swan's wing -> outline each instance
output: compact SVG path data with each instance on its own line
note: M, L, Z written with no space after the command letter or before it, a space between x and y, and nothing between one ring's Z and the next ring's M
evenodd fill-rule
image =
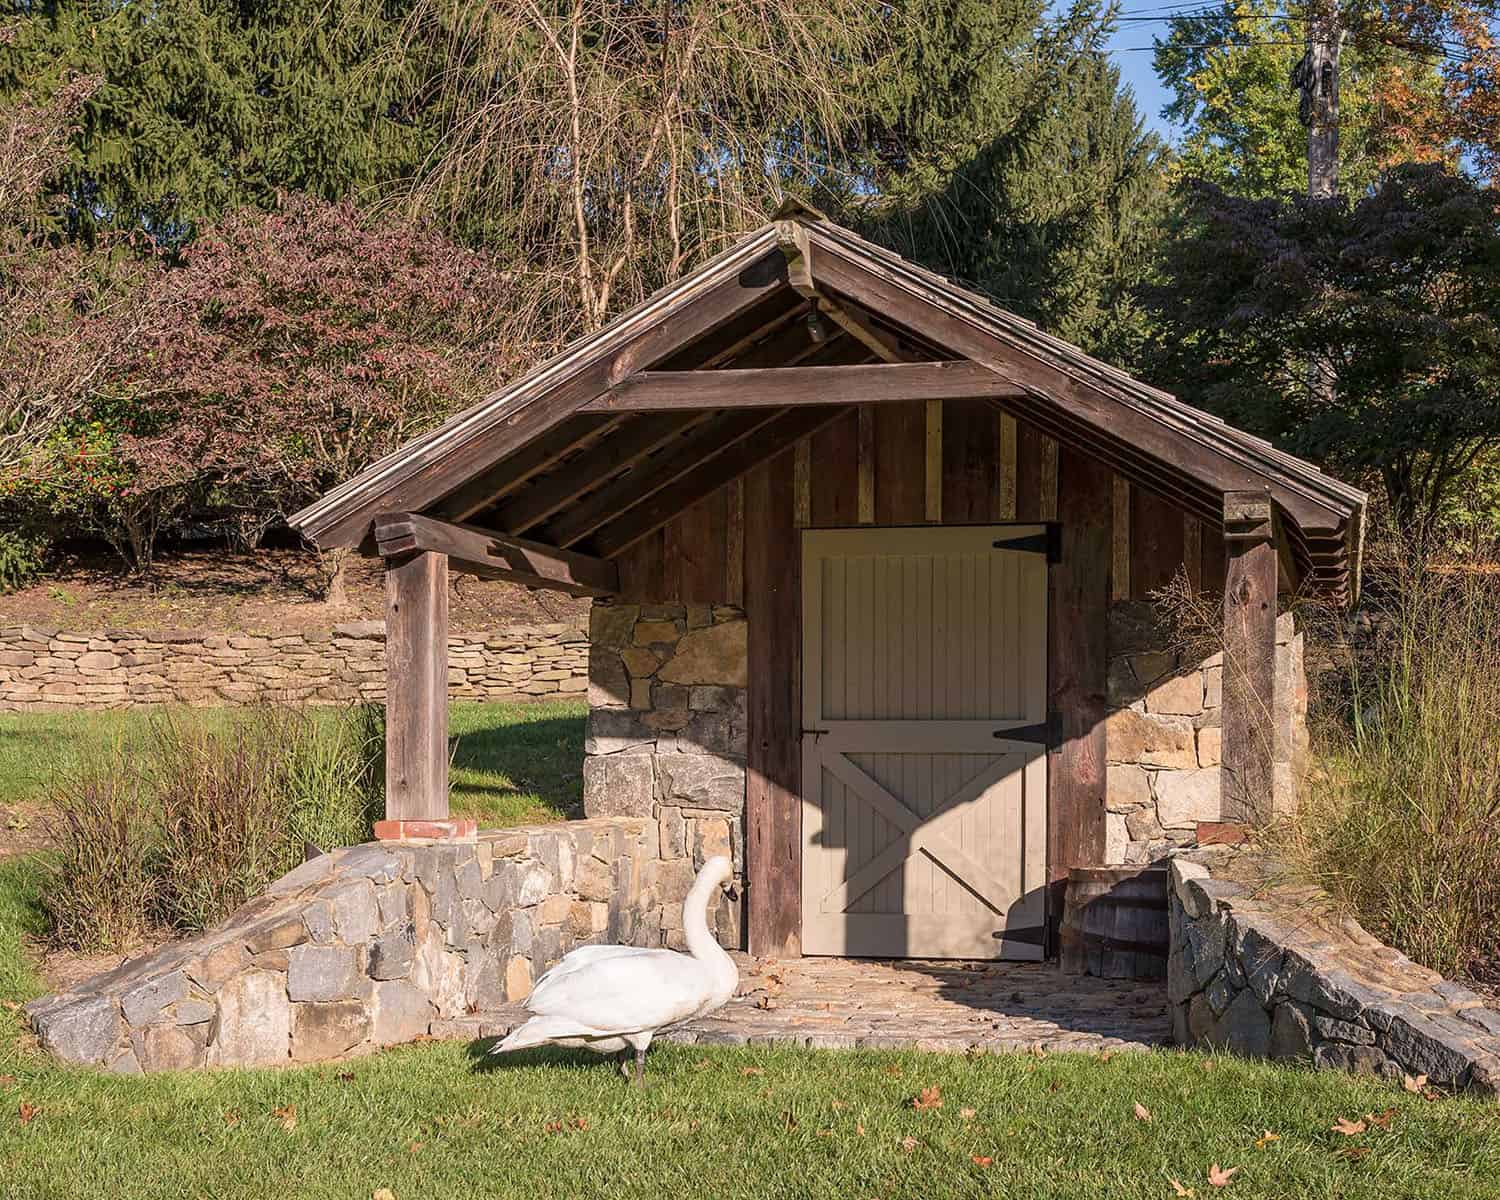
M529 1011L542 1011L531 1008L532 999L561 977L568 975L600 960L616 957L652 953L644 948L613 945L591 945L577 948L566 955L535 982L525 1003Z
M689 956L666 950L638 950L635 954L600 956L576 969L555 976L551 971L539 984L526 1004L529 1011L541 1015L566 1018L603 1033L624 1033L660 1028L691 1016L704 1004L712 986L702 965Z

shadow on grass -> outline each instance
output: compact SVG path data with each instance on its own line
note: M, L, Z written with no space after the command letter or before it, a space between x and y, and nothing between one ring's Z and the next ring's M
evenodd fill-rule
M453 724L456 743L453 759L452 788L455 797L463 797L486 810L534 809L542 819L574 819L582 816L581 772L583 757L584 721L582 711L536 718L510 706L478 705L455 710Z
M500 1037L485 1037L469 1043L465 1052L475 1074L487 1074L528 1067L547 1067L579 1071L599 1068L616 1074L619 1070L620 1054L600 1054L585 1050L548 1046L534 1047L501 1055L490 1054L490 1049L500 1041Z

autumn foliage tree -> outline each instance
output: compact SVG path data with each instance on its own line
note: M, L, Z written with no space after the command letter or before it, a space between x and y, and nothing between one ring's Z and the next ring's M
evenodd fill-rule
M509 277L490 255L460 246L417 221L365 214L352 205L294 196L272 213L244 210L221 221L187 249L185 265L162 276L159 319L139 338L131 383L138 430L125 441L138 488L186 487L200 517L220 521L242 545L254 545L267 527L499 382L534 349L509 335L515 321Z

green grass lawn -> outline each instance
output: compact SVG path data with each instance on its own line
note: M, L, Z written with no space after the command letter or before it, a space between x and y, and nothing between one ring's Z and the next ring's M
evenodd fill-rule
M650 1058L651 1087L635 1093L607 1062L582 1054L536 1051L492 1066L463 1044L419 1044L350 1063L288 1070L206 1072L128 1079L55 1066L30 1046L18 1013L0 1009L0 1197L373 1197L386 1188L395 1198L768 1197L1175 1197L1174 1179L1196 1197L1466 1200L1500 1196L1500 1104L1470 1099L1426 1101L1386 1084L1194 1054L966 1058L908 1053L658 1047ZM23 956L22 934L38 930L33 871L24 860L0 863L0 1002L16 1003L41 989ZM1338 1117L1367 1120L1366 1132L1347 1138L1330 1128ZM1206 1182L1213 1163L1238 1168L1222 1191ZM910 1102L926 1088L939 1088L942 1106L917 1111Z
M454 703L450 710L450 733L457 737L451 779L451 805L455 815L475 817L484 826L504 826L581 816L581 778L584 702L563 701L526 705L499 703ZM0 715L0 802L9 804L41 801L50 782L104 752L118 739L127 747L145 736L152 717L148 710ZM196 721L221 722L233 719L234 709L188 710Z

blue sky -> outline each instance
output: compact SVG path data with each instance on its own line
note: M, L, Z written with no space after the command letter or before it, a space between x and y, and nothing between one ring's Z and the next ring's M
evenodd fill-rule
M1152 68L1153 55L1150 49L1154 38L1165 34L1168 27L1167 17L1173 12L1189 11L1208 6L1210 0L1198 3L1182 0L1125 0L1119 15L1123 19L1109 41L1111 57L1121 70L1123 81L1134 93L1138 108L1150 127L1165 138L1172 139L1176 129L1160 117L1160 111L1170 98L1159 82ZM1055 0L1059 7L1065 0Z

